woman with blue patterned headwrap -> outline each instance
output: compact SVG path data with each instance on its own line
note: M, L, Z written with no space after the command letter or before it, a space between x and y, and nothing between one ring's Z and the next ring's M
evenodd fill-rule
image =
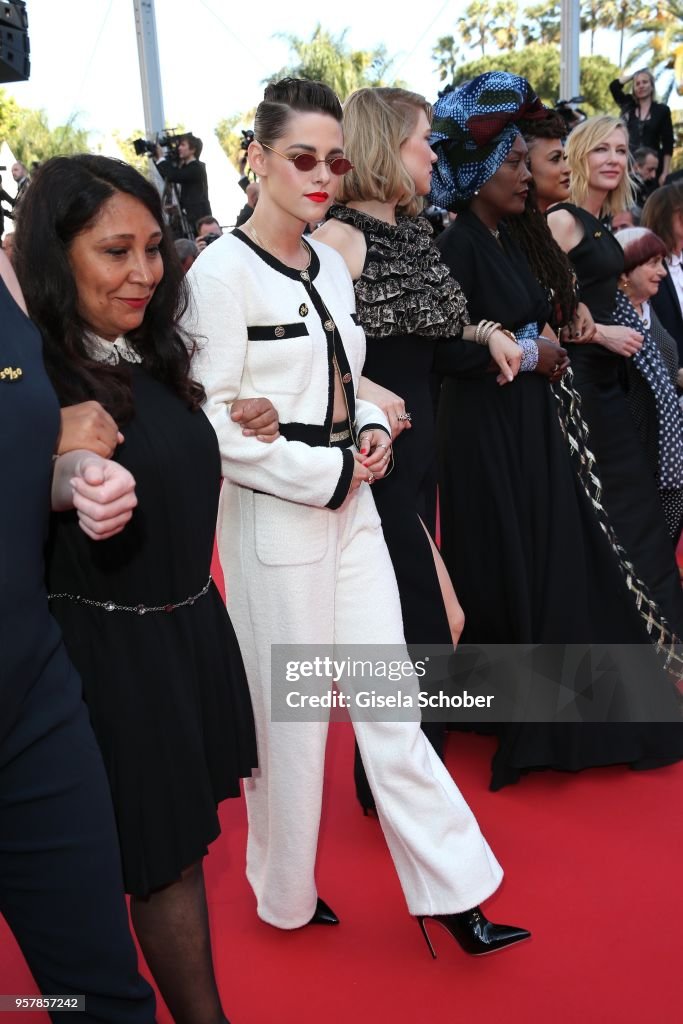
M485 316L501 323L527 345L526 370L503 389L481 374L445 377L438 406L442 553L465 611L463 642L554 644L591 643L640 644L641 676L621 664L619 680L630 695L645 676L657 693L670 686L660 668L626 578L606 516L599 521L589 484L596 479L570 388L562 380L564 350L543 335L550 312L549 300L505 226L505 219L523 214L530 176L526 166L526 148L517 121L548 116L527 81L513 75L493 71L442 97L435 105L432 144L438 158L433 177L432 201L459 211L456 221L436 242L465 295L473 322ZM578 768L617 763L648 764L648 758L677 759L683 755L679 740L653 747L642 726L614 723L576 727L536 724L500 727L500 747L494 759L492 789L514 781L532 767ZM572 465L572 450L584 461ZM640 587L637 601L649 600Z

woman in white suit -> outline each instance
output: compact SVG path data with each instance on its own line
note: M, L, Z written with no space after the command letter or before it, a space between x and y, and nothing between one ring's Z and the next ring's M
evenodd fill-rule
M190 271L194 312L190 327L201 345L195 370L207 390L206 411L219 436L224 478L218 531L220 552L227 579L229 607L247 669L257 727L259 770L245 786L249 820L247 875L257 897L260 918L287 930L311 923L337 924L337 917L317 895L314 873L321 803L327 721L271 721L271 647L276 644L311 645L312 656L326 645L386 644L405 653L398 591L369 484L386 473L391 457L391 437L385 416L373 405L355 398L365 356L365 335L356 321L353 286L342 258L328 246L301 236L306 223L321 219L333 201L340 177L351 166L344 156L340 102L326 85L289 79L268 86L255 118L255 138L247 156L261 183L260 201L250 221L206 250ZM499 886L503 873L457 787L414 721L391 722L354 720L354 727L382 825L409 908L424 928L424 917L438 919L469 953L489 952L528 937L528 931L489 923L477 906ZM228 416L231 401L257 393L269 394L279 409L281 437L268 447L244 437ZM402 692L417 694L414 676L401 681ZM284 679L273 678L273 689L286 686Z

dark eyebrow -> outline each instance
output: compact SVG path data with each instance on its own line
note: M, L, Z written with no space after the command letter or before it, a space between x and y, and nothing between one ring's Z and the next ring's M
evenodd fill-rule
M112 241L131 240L135 238L135 234L120 233L110 236L105 236L98 241L103 242L110 242ZM150 233L149 238L161 238L163 234L161 230Z
M300 149L313 154L314 155L318 152L316 147L301 143L294 143L287 147L287 151L291 149ZM343 149L337 147L329 151L331 153L343 153Z

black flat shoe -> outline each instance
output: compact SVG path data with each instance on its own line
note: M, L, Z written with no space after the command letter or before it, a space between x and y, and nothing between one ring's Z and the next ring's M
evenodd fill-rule
M334 925L338 925L340 921L333 911L322 899L318 897L317 902L316 909L308 924Z
M437 958L425 925L426 920L437 922L455 939L464 951L471 955L477 956L491 953L529 938L531 933L527 930L514 926L500 925L489 922L479 907L475 907L465 912L452 914L418 916L417 920L433 958Z

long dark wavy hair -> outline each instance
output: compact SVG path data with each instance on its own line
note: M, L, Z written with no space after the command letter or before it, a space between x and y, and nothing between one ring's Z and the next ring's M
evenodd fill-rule
M160 248L165 273L152 295L141 325L126 337L141 357L143 366L195 410L204 400L204 389L190 377L190 364L196 345L182 334L178 323L188 304L188 291L169 231L164 224L160 198L156 188L127 163L101 156L82 155L50 159L37 171L23 199L16 231L16 269L30 314L43 335L45 364L62 406L94 399L100 402L121 426L134 416L131 371L127 364L108 365L90 358L86 341L87 326L78 309L78 287L68 255L74 238L93 224L106 202L118 192L132 196L144 205L162 229Z
M524 253L535 276L550 298L552 307L552 326L558 330L571 322L577 307L577 288L575 275L568 258L555 241L548 227L545 216L538 208L533 179L529 184L529 191L523 215L507 219L507 227ZM519 126L527 143L537 138L564 139L568 130L563 119L551 112L548 117L537 121L520 121Z

